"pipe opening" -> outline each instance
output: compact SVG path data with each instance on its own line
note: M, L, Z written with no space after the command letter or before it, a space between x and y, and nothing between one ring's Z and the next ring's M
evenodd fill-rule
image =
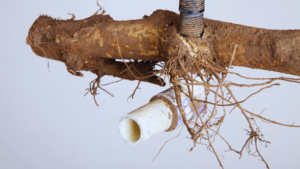
M120 133L126 141L133 143L135 143L140 139L141 135L140 127L139 126L135 120L128 118L126 118L121 121L119 128Z

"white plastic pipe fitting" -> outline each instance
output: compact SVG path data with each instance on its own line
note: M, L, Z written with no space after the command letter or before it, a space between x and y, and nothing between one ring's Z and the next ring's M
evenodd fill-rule
M122 117L119 126L119 131L124 141L128 144L134 146L139 144L160 133L166 130L171 126L172 118L172 113L170 107L162 100L155 100Z
M172 131L182 125L182 121L181 114L178 109L176 102L174 89L171 88L156 95L151 99L149 103L127 114L122 117L119 123L119 132L124 142L130 145L134 146L138 145L156 135L164 131ZM198 115L190 100L185 94L181 93L182 106L185 112L186 118L190 121L194 119ZM204 88L199 86L195 86L193 92L196 99L202 100L204 95ZM203 102L194 102L196 105L196 109L200 112L203 110L204 106ZM187 88L183 86L183 91L188 94Z

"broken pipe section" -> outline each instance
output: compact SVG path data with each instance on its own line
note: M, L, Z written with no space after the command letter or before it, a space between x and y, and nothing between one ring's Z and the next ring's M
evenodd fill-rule
M145 141L162 132L165 131L167 132L172 131L180 127L183 123L182 117L176 102L175 93L174 89L170 88L152 97L149 103L127 114L122 117L119 123L119 132L124 142L130 145L135 146L140 144ZM195 107L193 105L190 99L185 94L181 92L182 107L183 107L186 118L190 122L196 119L198 112L197 114L197 110L200 114L204 108L203 102L198 102L194 101ZM193 97L198 100L203 100L205 95L204 94L204 88L200 86L194 86L193 91ZM187 87L182 86L183 92L188 93Z

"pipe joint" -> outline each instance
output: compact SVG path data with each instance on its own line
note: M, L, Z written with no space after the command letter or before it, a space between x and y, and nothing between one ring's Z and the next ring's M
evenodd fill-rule
M127 114L122 117L119 123L119 132L124 142L130 145L134 146L138 145L147 140L160 133L164 131L167 132L172 131L180 127L183 123L182 117L175 99L175 92L173 88L170 88L152 97L149 103ZM182 106L186 117L190 122L196 119L198 112L197 114L197 110L200 114L204 108L204 104L201 102L195 102L196 108L193 105L191 101L185 94L181 93ZM194 98L200 100L204 100L204 87L194 86ZM183 90L187 93L187 88L183 86Z

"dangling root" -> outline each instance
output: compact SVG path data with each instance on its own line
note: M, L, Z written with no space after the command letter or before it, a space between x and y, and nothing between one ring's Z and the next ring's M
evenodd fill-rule
M95 104L98 106L99 106L97 102L95 96L96 98L96 95L100 94L98 93L97 92L98 88L102 90L108 94L112 97L114 97L114 95L101 87L99 86L104 86L109 85L113 83L117 83L121 81L122 79L117 81L106 84L101 85L100 82L100 78L102 77L98 76L95 80L91 81L89 85L89 88L85 90L88 90L86 94L83 96L85 96L89 93L93 96Z

